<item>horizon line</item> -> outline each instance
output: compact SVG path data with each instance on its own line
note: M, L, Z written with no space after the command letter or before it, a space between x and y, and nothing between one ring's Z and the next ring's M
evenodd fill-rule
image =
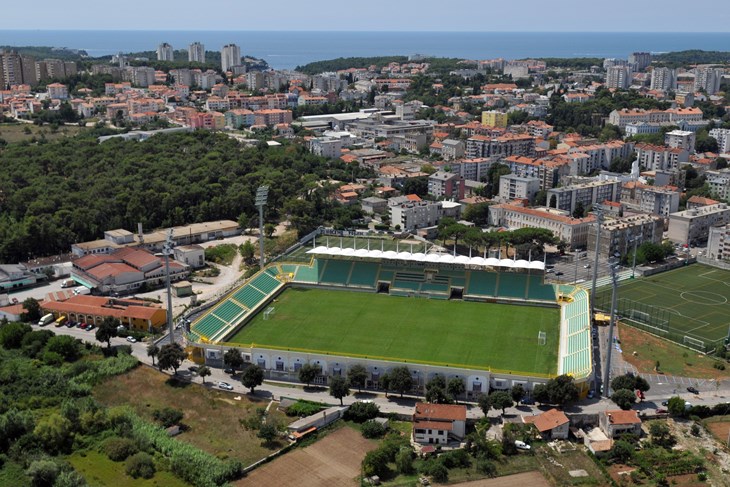
M392 30L388 29L380 30L318 30L314 29L308 30L282 29L247 30L225 29L171 29L137 28L89 29L47 28L17 28L15 29L5 29L4 32L35 32L52 31L75 32L83 31L88 32L215 32L249 32L253 33L270 32L285 33L289 32L304 33L321 33L325 32L340 33L476 33L480 34L497 33L536 34L541 33L560 34L564 33L579 34L608 34L612 33L629 34L697 34L701 35L718 34L730 35L728 31L678 31L674 30L666 31L604 30L585 31L575 30L532 30L528 31L514 30L494 30L490 31L472 30Z

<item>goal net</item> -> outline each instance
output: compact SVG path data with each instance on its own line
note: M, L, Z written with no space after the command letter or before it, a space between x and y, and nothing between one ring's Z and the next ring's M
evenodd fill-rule
M705 353L705 344L703 340L698 339L685 335L684 334L683 341L684 345L690 348Z
M546 343L546 332L542 331L539 331L538 334L538 345L545 345Z
M263 316L264 320L268 320L273 316L275 315L275 307L271 306L264 311L264 312Z

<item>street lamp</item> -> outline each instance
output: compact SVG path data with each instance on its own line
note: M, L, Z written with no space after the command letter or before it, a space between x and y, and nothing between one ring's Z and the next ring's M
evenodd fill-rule
M612 295L608 339L608 346L605 365L604 367L603 390L604 397L609 398L610 396L610 383L609 385L610 377L611 359L612 353L614 328L616 316L616 311L618 292L618 285L619 281L617 272L618 268L618 263L611 263L609 266L612 282Z
M264 245L264 207L267 203L269 187L267 186L260 186L257 190L255 202L255 206L257 206L259 210L259 227L260 257L260 266L262 270L265 264Z

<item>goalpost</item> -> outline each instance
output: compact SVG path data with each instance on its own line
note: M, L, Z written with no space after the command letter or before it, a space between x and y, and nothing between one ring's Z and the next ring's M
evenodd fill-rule
M706 349L705 346L705 341L701 340L685 335L683 337L683 344L688 347L693 349L704 353Z
M538 334L538 345L545 345L546 343L546 332L544 331L539 331Z
M274 314L275 316L275 308L274 306L270 306L264 311L263 318L265 320L269 320Z

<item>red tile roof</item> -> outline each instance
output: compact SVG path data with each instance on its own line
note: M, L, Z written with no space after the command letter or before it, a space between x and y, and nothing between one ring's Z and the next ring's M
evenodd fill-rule
M633 410L608 410L604 412L609 418L610 424L640 424L641 420L638 416L637 411Z
M569 420L563 412L556 409L551 409L539 415L531 416L523 416L523 421L526 423L533 423L541 433L544 432L549 431L564 424L569 423Z

